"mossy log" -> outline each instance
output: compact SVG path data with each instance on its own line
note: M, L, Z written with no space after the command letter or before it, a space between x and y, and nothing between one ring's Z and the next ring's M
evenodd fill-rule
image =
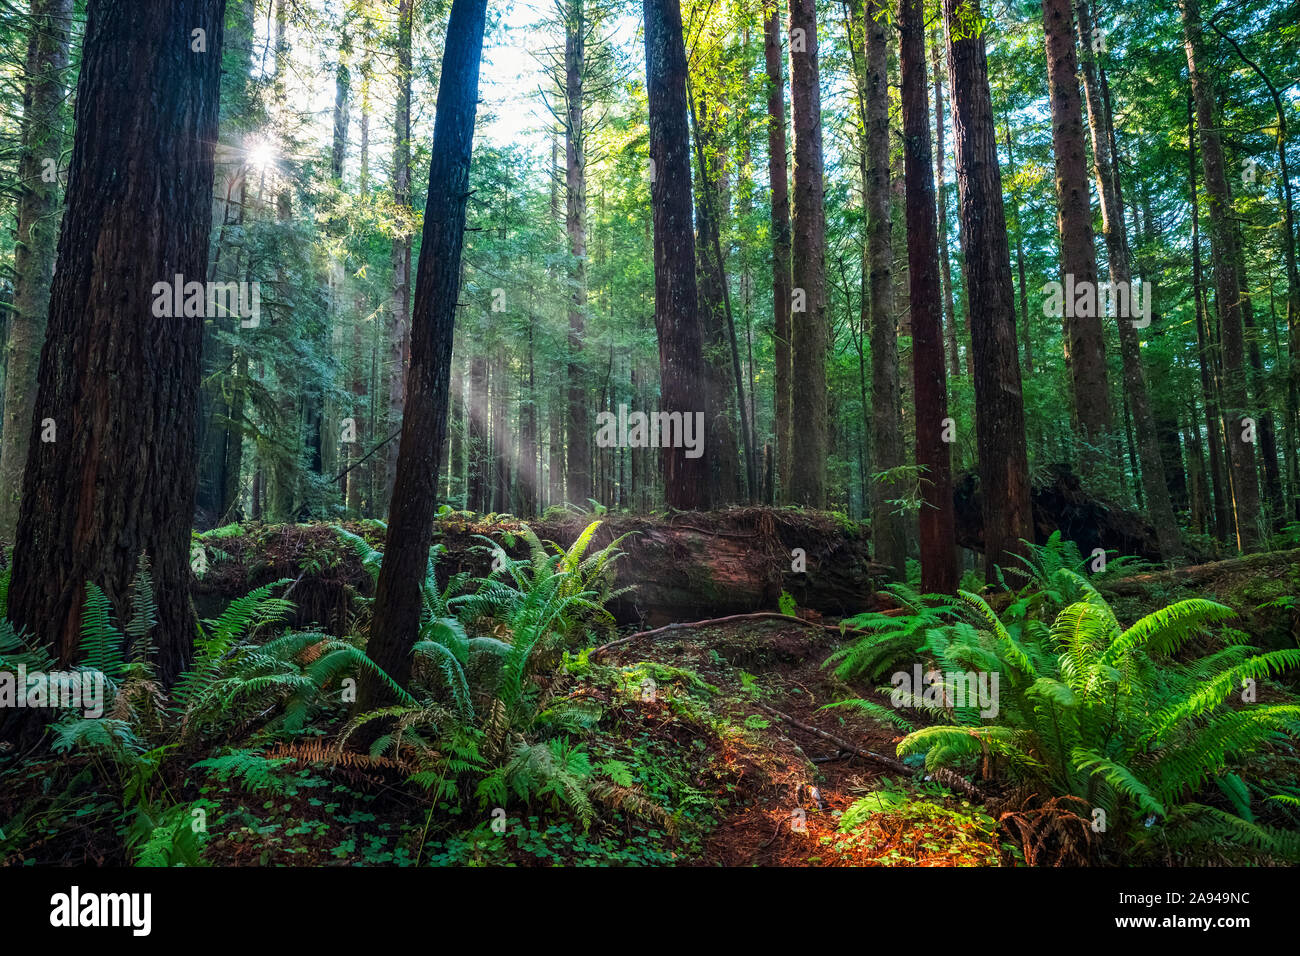
M1031 500L1036 544L1045 543L1053 532L1060 531L1063 538L1075 542L1085 557L1097 547L1154 562L1160 560L1154 527L1140 514L1113 506L1084 490L1078 476L1072 473L1068 465L1056 465L1047 470L1046 477L1032 488ZM977 476L969 473L958 477L954 487L957 544L982 553L984 541L981 493Z
M777 508L737 508L720 511L649 516L605 516L588 553L622 537L619 549L624 553L615 566L615 588L632 588L613 602L610 608L620 622L649 626L777 608L782 590L790 593L800 608L838 617L871 608L883 569L871 562L866 527L826 513ZM355 597L371 597L374 587L355 553L327 524L249 525L202 538L209 569L194 582L195 601L202 616L217 614L226 602L261 584L285 577L296 582L288 596L298 605L294 625L314 624L342 634L360 606ZM488 574L493 556L480 535L502 544L512 557L526 557L528 548L518 534L523 521L509 516L478 516L454 512L437 520L434 539L446 548L438 563L440 580L463 569L479 576ZM541 538L568 548L593 518L581 514L528 521ZM346 522L343 527L366 538L382 552L384 531L374 522Z

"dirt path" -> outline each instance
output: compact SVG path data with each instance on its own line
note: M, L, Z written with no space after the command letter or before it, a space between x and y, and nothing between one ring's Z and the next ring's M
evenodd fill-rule
M857 801L873 793L887 795L911 789L913 784L860 757L840 754L835 744L783 722L756 705L760 702L876 753L894 755L900 731L859 713L843 709L820 711L822 707L846 696L863 695L885 704L887 699L864 687L847 687L821 665L841 640L836 633L770 620L671 633L665 638L643 640L610 650L610 664L649 660L694 671L720 691L717 707L740 732L730 738L723 755L736 780L729 811L707 840L701 865L742 866L958 865L997 862L996 846L975 836L957 820L949 820L943 807L962 805L933 786L933 804L921 805L928 795L917 794L918 804L906 813L872 815L870 822L848 834L840 832L841 816Z

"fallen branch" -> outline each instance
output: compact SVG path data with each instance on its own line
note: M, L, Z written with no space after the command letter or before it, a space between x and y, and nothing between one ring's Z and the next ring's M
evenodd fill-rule
M796 728L812 734L834 744L843 751L863 758L907 777L913 776L916 770L896 759L859 748L845 740L809 724L804 723L780 711L761 702L755 702L756 706ZM989 798L981 789L958 774L945 768L939 768L931 773L932 778L983 803L987 803Z
M867 634L867 632L851 628L842 628L837 625L794 617L778 612L753 612L691 622L673 623L658 628L634 633L596 647L591 653L591 659L597 659L610 649L646 637L658 636L677 631L694 629L743 621L760 620L780 620L787 623L796 624L847 634Z
M1139 594L1151 587L1164 584L1197 585L1210 580L1222 574L1256 570L1277 565L1300 565L1300 549L1286 551L1260 553L1232 559L1137 575L1110 582L1100 582L1098 587L1118 595Z

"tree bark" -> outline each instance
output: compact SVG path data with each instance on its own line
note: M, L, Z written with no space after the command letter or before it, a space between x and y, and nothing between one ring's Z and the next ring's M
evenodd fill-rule
M521 384L521 394L519 404L519 432L518 483L519 510L522 515L530 516L538 512L538 443L536 389L534 358L534 321L529 320L527 331L526 381Z
M736 406L730 350L724 326L726 320L724 296L725 275L722 263L715 254L715 248L720 249L718 217L713 214L712 196L714 173L707 158L711 136L707 95L702 94L698 104L692 104L697 161L696 202L696 249L698 261L697 280L700 320L704 351L708 406L706 417L706 445L709 449L710 499L716 505L733 504L741 499L739 445L734 425Z
M411 356L396 474L382 567L378 580L367 654L393 680L403 687L409 680L422 607L420 590L426 570L436 508L438 459L447 425L451 355L461 278L461 262L487 0L453 0L448 22L437 99L429 181L412 319ZM371 676L363 676L356 705L359 713L391 699L391 690Z
M1259 542L1259 492L1253 443L1245 440L1247 429L1244 419L1250 418L1244 365L1245 349L1241 296L1244 285L1237 266L1239 259L1235 231L1231 219L1231 196L1227 182L1212 79L1203 70L1204 53L1198 0L1180 0L1190 83L1196 108L1199 139L1211 230L1212 255L1217 301L1220 317L1223 366L1223 396L1226 406L1227 443L1238 549L1250 552Z
M1089 309L1067 299L1063 305L1067 365L1071 373L1075 417L1085 443L1098 449L1113 423L1106 370L1105 341L1097 302L1097 270L1080 102L1074 23L1070 0L1044 0L1043 12L1055 166L1055 184L1058 203L1058 227L1061 243L1061 280L1064 286L1091 290L1093 306ZM1079 456L1085 472L1099 456L1085 449Z
M948 417L935 197L930 142L923 0L901 0L899 20L908 265L913 353L916 464L922 469L923 502L919 514L922 590L928 593L955 593L959 578L956 553L950 446L944 439Z
M396 58L397 99L394 118L393 197L399 218L392 248L393 278L388 345L387 435L399 430L404 406L411 331L411 282L413 213L410 208L411 188L412 6L413 0L399 0ZM389 506L396 471L399 448L397 442L389 442L385 449L383 499L381 508Z
M792 418L799 419L792 438L793 460L789 500L804 507L823 508L826 504L826 465L829 450L826 363L829 340L826 311L825 274L825 213L823 201L823 157L818 47L815 0L790 0L791 69L791 99L794 136L794 174L792 264L794 305L792 316Z
M341 181L343 176L349 124L350 86L350 74L347 59L351 52L351 41L345 25L340 38L339 57L336 69L331 158L330 166L332 180ZM409 36L410 17L402 23L401 29Z
M1279 91L1261 67L1244 53L1238 43L1216 25L1217 14L1210 22L1211 27L1232 46L1238 57L1254 71L1269 91L1277 120L1276 145L1279 163L1279 198L1283 214L1283 255L1287 279L1287 322L1289 345L1289 365L1287 375L1286 406L1287 433L1289 438L1284 447L1291 501L1285 512L1289 518L1300 519L1300 454L1297 449L1297 436L1300 432L1300 333L1297 329L1300 324L1300 271L1297 267L1295 217L1287 153L1287 129L1286 114Z
M68 69L72 0L32 0L23 97L22 147L18 165L19 196L14 255L14 295L8 321L3 402L3 427L0 439L0 541L12 541L17 524L24 469L27 460L40 355L45 333L58 236L59 167L64 137L63 107L66 91L64 72Z
M488 480L488 414L488 365L486 357L480 354L470 358L469 397L469 470L467 500L467 509L484 514L488 509L489 487Z
M511 388L506 371L506 363L502 351L498 349L498 354L493 363L491 406L492 412L491 433L492 491L492 510L497 513L511 512L510 470L512 437L508 427L507 403Z
M1210 475L1213 492L1214 537L1226 542L1231 532L1231 516L1225 467L1223 461L1221 420L1214 369L1216 352L1209 336L1208 319L1202 287L1199 218L1199 192L1197 186L1196 144L1194 102L1189 91L1188 98L1188 175L1191 211L1192 290L1196 323L1197 351L1205 413L1206 439L1209 453Z
M788 497L792 472L791 359L791 311L792 291L791 268L791 235L780 11L777 0L768 0L764 25L764 49L767 83L768 140L771 226L773 254L773 295L774 329L773 337L775 402L774 427L776 435L777 481L781 490L781 501Z
M217 129L225 0L90 0L76 104L76 131L46 339L40 365L8 607L12 624L48 645L65 665L77 654L86 581L101 586L121 618L141 553L151 560L158 622L153 634L159 677L171 682L190 658L195 626L189 595L189 539L196 484L195 464L202 320L155 316L156 283L205 279L212 208L213 152ZM205 30L206 51L192 50L191 30ZM44 441L45 419L57 428L56 440Z
M689 416L703 411L700 392L705 377L696 283L686 86L687 66L678 0L644 0L645 32L654 239L655 317L660 359L661 411ZM667 503L678 510L700 509L708 507L708 448L701 457L688 457L685 447L667 447L660 451Z
M905 466L898 343L899 332L893 297L892 200L890 178L888 60L887 22L879 0L867 0L863 19L865 66L863 97L864 200L866 216L865 259L869 280L871 363L871 399L872 469L877 472L890 472ZM905 518L890 501L907 482L871 481L871 521L877 562L891 568L899 580L906 578L907 526Z
M1026 265L1023 244L1023 230L1020 217L1019 200L1019 190L1013 186L1009 192L1011 203L1011 217L1015 230L1015 245L1021 327L1020 331L1024 354L1024 369L1027 374L1032 374L1034 369L1033 334L1030 317L1026 277ZM1014 180L1016 176L1016 169L1013 149L1011 125L1009 118L1006 127L1006 142L1008 159L1007 166L1008 175Z
M585 385L582 355L584 346L586 297L586 155L584 119L585 40L588 28L584 0L567 0L565 11L565 92L566 226L570 253L569 276L571 301L569 309L568 362L566 496L570 503L584 507L592 494L589 401Z
M969 28L965 11L979 17L979 4L968 0L944 0L949 66L953 95L953 115L975 383L977 445L982 491L985 537L986 581L995 583L998 564L1008 571L1019 565L1011 556L1025 551L1021 540L1032 540L1033 530L1023 408L1009 254L983 33Z
M1108 104L1102 101L1095 59L1090 40L1093 34L1088 0L1079 0L1077 10L1085 95L1090 123L1094 175L1097 183L1112 287L1131 288L1132 275L1118 171L1112 160L1111 145L1114 134ZM1182 554L1179 530L1171 502L1135 326L1131 316L1117 316L1126 397L1131 407L1141 468L1140 475L1147 509L1157 534L1162 558L1171 561Z
M961 359L952 285L948 232L947 194L945 178L945 128L943 88L940 56L941 41L937 33L931 35L931 54L935 100L934 179L938 205L938 230L940 265L943 292L944 314L944 326L952 378L957 379L961 377Z

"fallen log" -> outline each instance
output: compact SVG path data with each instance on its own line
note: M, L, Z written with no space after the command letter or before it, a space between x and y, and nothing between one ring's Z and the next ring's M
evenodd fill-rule
M735 508L711 512L674 514L661 517L613 516L604 520L591 546L597 549L626 534L619 547L624 553L615 568L616 586L634 588L610 607L620 623L644 622L648 626L776 609L783 590L791 595L799 607L841 617L871 608L877 584L884 578L884 568L872 563L866 527L826 513L782 508ZM540 537L568 546L592 519L584 514L530 523Z
M1193 586L1203 585L1223 576L1278 567L1294 568L1300 565L1300 549L1285 551L1261 553L1225 560L1136 575L1109 582L1098 581L1098 588L1123 596L1143 593L1153 587L1172 585Z
M1053 532L1059 531L1064 539L1075 542L1086 558L1096 547L1157 562L1161 559L1153 526L1141 514L1115 507L1085 491L1069 465L1055 465L1047 470L1047 480L1037 484L1030 490L1036 544L1044 544ZM977 474L967 473L958 477L954 489L957 542L960 546L983 553L984 545L982 501Z
M623 555L613 567L614 588L632 588L609 605L619 623L646 626L774 610L783 591L790 593L799 607L838 617L873 608L876 586L885 570L871 561L866 527L826 513L782 508L738 508L719 511L647 517L618 515L605 518L588 549L589 554L620 537ZM344 633L362 598L373 595L373 584L354 551L327 523L296 525L244 525L200 537L208 567L192 584L200 617L213 617L231 600L260 585L284 578L299 579L293 597L298 606L294 626L319 625L336 634ZM520 536L523 521L510 516L483 517L455 511L437 519L434 539L446 549L437 562L440 585L460 570L482 577L490 573L493 553L483 536L500 545L512 558L527 558L529 548ZM593 518L588 515L565 514L527 522L540 537L568 548ZM384 531L373 522L346 522L342 525L382 551Z

